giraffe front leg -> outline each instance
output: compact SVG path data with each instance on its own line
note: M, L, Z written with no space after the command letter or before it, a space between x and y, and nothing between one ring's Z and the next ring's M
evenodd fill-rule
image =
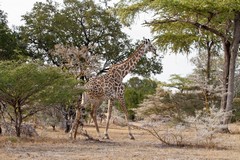
M132 133L131 132L131 128L128 121L128 112L125 104L125 100L124 100L123 96L118 99L120 103L122 109L125 114L125 120L127 124L128 128L129 136L130 139L134 140L135 139Z
M108 100L108 106L107 121L104 135L104 139L110 139L108 134L108 130L111 117L112 109L112 100Z

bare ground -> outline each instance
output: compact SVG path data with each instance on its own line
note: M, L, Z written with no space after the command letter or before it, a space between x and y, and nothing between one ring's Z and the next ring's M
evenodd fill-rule
M59 129L55 132L50 129L38 130L40 136L36 138L21 138L0 136L0 160L80 160L84 159L89 160L93 159L106 160L147 160L208 160L206 159L213 160L213 159L220 160L240 160L240 134L219 134L222 140L219 144L219 148L207 149L209 148L191 147L176 147L164 145L154 137L145 131L133 129L133 133L136 139L134 140L130 140L127 135L127 127L122 127L112 126L109 132L111 140L103 140L99 141L95 140L87 140L79 135L76 141L68 140L68 135L64 133L64 131ZM92 136L96 137L95 128L91 126L84 127ZM234 127L234 131L239 133L240 127L235 125ZM103 133L103 128L100 129Z

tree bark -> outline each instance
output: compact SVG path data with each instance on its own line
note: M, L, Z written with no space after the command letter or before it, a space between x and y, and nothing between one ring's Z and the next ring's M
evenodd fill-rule
M53 131L56 131L56 126L54 125L52 125Z
M225 111L227 99L228 82L229 70L230 59L231 55L230 50L230 42L224 39L223 40L224 56L224 66L223 71L222 88L222 93L220 109L223 111Z
M229 72L228 89L227 99L225 111L231 113L232 111L232 106L234 95L234 85L235 71L236 61L238 53L240 38L240 12L236 12L235 15L234 22L233 41L231 49L231 54L230 63ZM231 118L231 114L227 114L225 117L224 123L226 124L230 123Z
M214 43L213 41L208 41L206 47L207 45L207 66L206 71L207 85L210 85L211 71L211 61L212 53L211 55L212 51L211 50ZM210 104L210 94L208 89L206 89L204 90L205 100L205 107L207 112L211 111L210 110L209 108Z
M16 116L15 121L16 136L19 137L20 137L21 133L21 129L22 119L22 112L21 107L19 103L20 102L16 102L15 107L14 105L15 111L14 109L15 113L15 118Z

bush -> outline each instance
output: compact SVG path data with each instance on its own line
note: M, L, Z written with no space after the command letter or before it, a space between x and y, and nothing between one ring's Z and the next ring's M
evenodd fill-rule
M163 143L164 144L168 145L181 146L192 146L197 147L212 148L217 147L217 145L220 141L216 135L222 129L226 127L222 123L222 117L226 117L226 114L230 114L230 112L228 113L222 111L212 107L211 109L210 107L210 112L205 112L207 111L200 110L195 113L195 116L189 116L184 119L185 123L178 123L173 125L173 124L167 126L168 128L164 132L158 127L163 125L163 123L159 121L152 122L146 121L142 122L141 125L135 126L137 125L132 125L138 129L142 129L148 132ZM196 133L194 137L187 137L185 133L190 129L193 129Z

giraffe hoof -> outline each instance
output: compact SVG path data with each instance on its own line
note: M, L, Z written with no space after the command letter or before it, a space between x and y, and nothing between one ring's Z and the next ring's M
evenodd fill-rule
M105 134L103 138L104 139L110 139L108 134Z
M131 140L135 140L134 136L131 134L129 134L129 137Z

